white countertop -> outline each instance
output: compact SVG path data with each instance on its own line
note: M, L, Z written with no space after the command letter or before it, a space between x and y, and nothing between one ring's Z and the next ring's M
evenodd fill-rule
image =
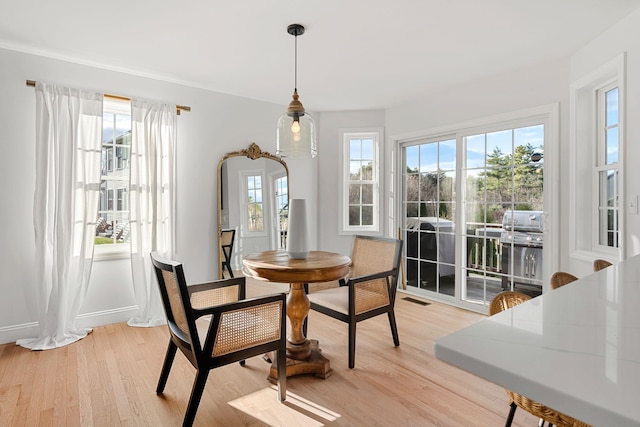
M590 424L597 426L640 426L640 255L578 280L534 299L437 340L433 348L437 358ZM507 399L505 394L505 419L508 411Z

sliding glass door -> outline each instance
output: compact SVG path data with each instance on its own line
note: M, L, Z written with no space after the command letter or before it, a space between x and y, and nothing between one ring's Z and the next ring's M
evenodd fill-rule
M464 301L471 304L486 305L494 295L505 289L516 289L536 296L542 289L542 260L544 213L543 199L544 153L544 123L532 121L521 125L470 132L457 132L445 137L414 140L402 144L402 218L400 226L405 243L405 281L409 289L446 301ZM527 219L525 224L530 228L517 243L514 236L519 230L514 224L521 210Z

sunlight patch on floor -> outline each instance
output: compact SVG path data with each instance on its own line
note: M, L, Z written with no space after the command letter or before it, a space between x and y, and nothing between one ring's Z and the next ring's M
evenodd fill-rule
M287 397L285 402L279 402L277 398L277 386L271 386L239 398L229 402L229 405L271 426L282 426L282 420L287 420L287 426L316 427L320 427L328 423L336 421L340 415L309 400L290 392L287 392Z

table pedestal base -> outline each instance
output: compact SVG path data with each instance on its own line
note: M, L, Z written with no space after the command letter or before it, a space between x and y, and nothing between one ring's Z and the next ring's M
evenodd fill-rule
M286 305L286 314L289 320L289 333L286 346L287 350L286 377L302 374L313 374L317 377L325 379L331 375L332 371L328 360L321 353L317 340L308 340L303 330L303 325L310 309L310 302L304 289L304 284L313 283L328 282L341 279L349 274L351 262L349 257L334 253L319 251L310 251L305 259L290 259L286 251L277 250L263 252L249 255L243 259L244 271L257 278L280 283L290 283L290 290ZM277 366L272 363L268 379L273 382L277 382Z
M323 356L319 347L317 340L309 339L311 352L308 358L301 360L287 358L286 367L286 376L288 377L301 374L313 374L317 377L324 379L328 378L333 373L328 359ZM277 383L277 366L275 360L273 360L268 378L272 383Z

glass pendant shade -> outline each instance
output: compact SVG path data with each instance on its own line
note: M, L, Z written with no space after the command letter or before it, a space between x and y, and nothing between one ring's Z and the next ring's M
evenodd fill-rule
M314 158L317 154L317 149L315 125L313 118L308 112L298 113L285 112L278 120L277 125L277 140L276 155L285 158Z

